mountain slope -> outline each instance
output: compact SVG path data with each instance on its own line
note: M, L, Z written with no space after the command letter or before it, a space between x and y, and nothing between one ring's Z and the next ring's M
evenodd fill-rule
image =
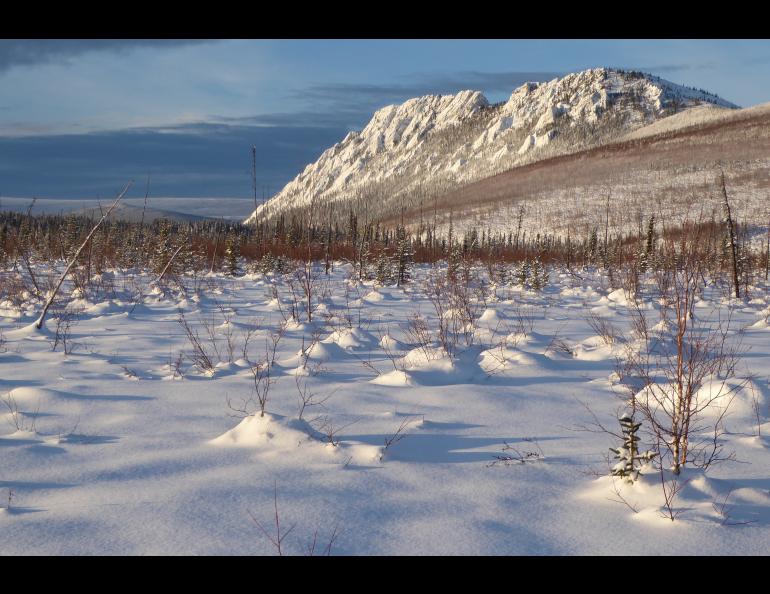
M247 223L259 218L268 218L297 209L332 204L337 208L354 207L372 217L388 216L446 193L460 185L481 179L519 165L601 144L675 113L708 104L720 108L736 108L732 104L704 91L687 88L647 74L598 68L572 74L544 83L526 83L513 91L507 102L491 105L479 91L463 91L455 95L422 97L380 109L362 131L349 133L343 140L327 150L275 196L247 219Z
M723 171L734 217L753 234L759 233L758 240L765 243L770 210L767 194L770 187L770 103L739 110L719 110L701 107L663 119L603 145L539 160L458 187L436 198L442 208L434 215L432 211L409 210L383 222L393 226L403 218L412 232L419 231L421 220L440 236L446 236L451 220L456 237L474 228L478 233L525 233L530 237L549 234L580 241L608 222L610 233L644 233L644 226L653 214L659 223L680 223L686 220L722 220L723 197L719 179Z

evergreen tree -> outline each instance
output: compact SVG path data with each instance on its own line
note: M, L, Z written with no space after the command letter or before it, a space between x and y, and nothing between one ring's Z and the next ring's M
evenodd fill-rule
M613 466L610 472L612 476L622 477L626 482L631 483L635 482L640 474L642 465L652 460L658 454L651 451L646 451L640 455L638 450L639 440L637 433L642 423L635 423L631 417L625 415L619 419L624 438L622 447L609 449L615 454L615 459L619 461Z
M530 285L532 289L538 291L542 289L541 282L541 278L542 274L541 269L542 268L539 257L536 257L532 263L531 274L531 278Z
M521 287L526 287L530 276L530 264L528 260L526 260L520 264L519 270L517 276L517 282Z
M411 272L411 266L413 253L409 239L406 234L406 229L401 226L397 229L397 251L396 255L397 281L398 287L409 280Z
M63 238L65 259L68 260L72 257L77 249L80 245L80 231L77 217L73 213L67 217L66 227Z
M231 276L236 276L239 272L240 245L237 236L231 232L227 235L225 250L225 265L227 274Z
M6 232L6 228L4 224L0 224L0 266L5 266L7 262L8 255L6 251L6 246L5 246L7 234Z
M596 260L598 244L598 240L597 229L593 228L589 241L588 246L588 251L589 261L593 264Z
M159 219L157 234L155 241L155 247L152 262L153 272L160 273L165 268L173 253L171 242L171 234L172 230L170 221L166 219Z
M638 271L643 272L649 269L653 265L654 253L654 226L655 218L653 214L649 220L646 234L646 238L644 248L639 251L638 258Z
M393 268L391 260L385 249L381 249L377 257L375 275L376 280L382 285L392 284L393 280L393 273L392 275Z

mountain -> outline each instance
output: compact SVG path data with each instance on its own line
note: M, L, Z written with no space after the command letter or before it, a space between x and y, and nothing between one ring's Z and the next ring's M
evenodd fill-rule
M181 222L191 222L207 220L208 217L175 211L149 207L145 208L139 206L123 203L119 203L109 217L110 220L137 223L143 221L149 224L157 219L166 219ZM96 207L87 207L74 211L76 214L97 219L101 216L103 212L102 208Z
M467 90L454 95L420 97L379 109L362 131L349 133L343 140L330 148L244 222L254 222L255 216L268 218L312 205L319 206L332 205L336 209L354 208L368 217L388 217L404 210L414 210L419 204L432 209L434 199L461 186L521 165L603 144L671 115L706 105L721 110L738 107L706 91L681 86L648 74L596 67L544 83L526 83L514 90L506 102L491 105L481 92Z

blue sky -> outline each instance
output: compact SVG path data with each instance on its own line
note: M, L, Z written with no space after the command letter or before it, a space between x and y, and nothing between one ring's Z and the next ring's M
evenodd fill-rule
M273 193L348 131L363 127L374 109L426 93L450 93L466 88L482 90L491 101L504 100L516 86L527 80L548 80L559 75L596 66L614 66L644 70L681 84L703 88L745 107L770 100L770 42L762 40L583 40L361 40L139 40L0 40L0 195L84 198L110 195L132 177L144 192L143 178L151 174L151 194L158 196L250 196L250 146L258 146L258 185Z

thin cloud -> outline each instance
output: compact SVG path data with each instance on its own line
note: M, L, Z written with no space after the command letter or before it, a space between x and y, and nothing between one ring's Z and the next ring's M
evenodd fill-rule
M206 40L126 40L97 40L81 40L75 39L69 40L0 40L0 72L19 66L30 66L51 63L66 63L78 56L93 52L123 52L143 48L167 49L211 42Z
M314 103L318 102L336 107L386 102L396 100L404 100L414 97L430 94L447 94L469 89L490 93L502 91L508 93L525 82L545 82L561 75L556 72L497 72L463 71L457 73L444 75L426 74L412 74L401 77L403 83L381 84L332 83L314 85L304 88L291 91L287 97L293 100Z
M638 66L628 67L630 66L618 67L626 70L634 70L648 73L663 72L677 72L695 70L699 70L714 69L717 65L712 61L708 62L696 63L665 64L650 66Z
M361 129L376 110L390 104L403 102L414 97L434 94L452 94L466 89L477 90L487 94L502 92L508 94L525 82L546 82L563 74L556 72L498 72L462 71L454 74L413 74L400 77L400 82L389 84L329 83L312 85L289 91L286 97L300 106L296 112L261 114L237 119L240 123L252 125L274 125L312 127L340 126L350 129Z
M258 114L238 117L218 116L212 116L211 121L232 125L299 128L345 128L352 125L360 127L372 116L372 110L368 108L339 108L332 110L324 110L314 111L304 110L293 112L281 112ZM194 127L201 125L197 123ZM214 125L210 123L206 125Z
M454 92L467 89L478 90L488 93L494 93L498 92L509 93L526 82L546 82L564 75L564 72L526 71L488 72L471 70L445 75L434 75L420 78L425 81L426 85L439 89L443 92ZM418 78L418 75L411 75L410 78Z

